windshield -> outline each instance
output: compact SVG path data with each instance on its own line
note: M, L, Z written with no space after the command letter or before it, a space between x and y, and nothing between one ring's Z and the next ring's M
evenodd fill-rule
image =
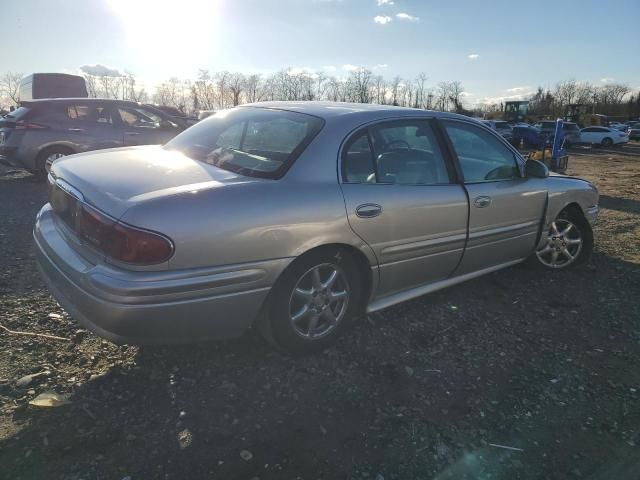
M242 107L237 109L221 111L185 131L167 144L165 148L180 151L192 158L243 175L267 178L280 178L291 164L304 150L323 126L324 120L310 115L280 110L249 107Z

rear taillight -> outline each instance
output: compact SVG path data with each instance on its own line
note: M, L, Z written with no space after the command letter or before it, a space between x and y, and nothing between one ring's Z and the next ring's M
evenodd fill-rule
M161 263L169 259L173 251L173 244L168 238L160 234L121 223L104 215L95 209L85 204L81 204L76 220L76 233L80 238L108 256L118 261L133 264L144 265Z
M31 122L22 121L18 121L15 125L15 129L18 130L26 130L43 129L47 129L48 127L43 125Z

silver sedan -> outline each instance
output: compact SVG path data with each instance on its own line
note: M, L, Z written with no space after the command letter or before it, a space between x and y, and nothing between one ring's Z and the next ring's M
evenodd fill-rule
M49 177L49 203L39 212L34 230L40 268L53 295L76 320L106 339L119 343L167 343L236 336L255 325L276 346L290 352L312 352L330 345L358 314L370 312L530 259L541 266L559 270L585 263L593 248L592 224L598 213L598 195L595 186L577 178L550 174L542 163L524 160L499 134L476 121L459 115L376 105L305 102L267 102L221 111L184 132L164 146L131 147L68 156L54 162Z

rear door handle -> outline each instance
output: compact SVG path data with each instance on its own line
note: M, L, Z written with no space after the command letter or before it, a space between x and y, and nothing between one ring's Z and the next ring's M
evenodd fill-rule
M68 131L75 132L83 132L84 130L85 129L77 128L69 128Z
M485 196L479 196L474 199L474 206L478 208L483 208L489 206L491 203L491 197Z
M376 204L370 203L359 205L356 209L356 215L361 218L372 218L377 216L382 213L382 206Z

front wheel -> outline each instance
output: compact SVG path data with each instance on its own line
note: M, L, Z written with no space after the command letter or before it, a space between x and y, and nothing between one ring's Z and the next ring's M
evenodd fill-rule
M607 137L608 138L604 138L601 143L603 147L609 147L613 145L613 141L612 139Z
M593 235L590 224L580 215L563 212L551 224L546 236L546 242L536 253L537 262L547 268L556 269L564 269L586 263L590 257L593 249Z
M321 351L334 342L360 310L362 294L362 282L355 263L350 256L339 250L334 251L314 252L294 262L277 282L270 296L266 324L268 332L267 338L283 351L296 354Z

